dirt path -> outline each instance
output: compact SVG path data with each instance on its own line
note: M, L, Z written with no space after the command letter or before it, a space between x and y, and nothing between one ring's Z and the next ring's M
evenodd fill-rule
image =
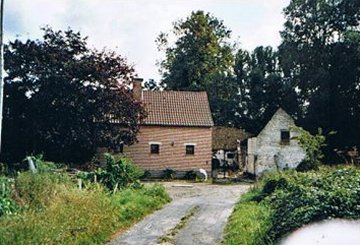
M153 245L155 244L168 245L172 244L177 245L211 245L216 244L221 241L224 227L228 218L232 211L234 205L242 193L246 192L250 185L213 185L197 183L190 187L178 187L183 183L171 182L163 183L173 200L162 209L150 215L130 229L129 231L121 235L116 239L109 243L112 245Z

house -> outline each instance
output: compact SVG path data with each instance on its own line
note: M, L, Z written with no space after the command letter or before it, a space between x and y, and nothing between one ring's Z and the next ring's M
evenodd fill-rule
M135 98L143 102L148 115L140 126L140 131L137 137L138 142L130 146L124 146L123 153L130 157L141 169L150 171L150 173L160 172L167 169L184 172L191 170L197 171L201 168L209 172L211 171L212 148L212 133L213 121L206 92L170 91L142 91L141 86L142 79L135 79L133 85L133 94Z
M276 112L271 119L256 137L249 138L247 141L247 153L245 171L256 176L262 175L266 171L286 169L289 168L296 168L305 157L305 153L294 138L299 134L291 129L295 124L293 118L282 109L280 107Z

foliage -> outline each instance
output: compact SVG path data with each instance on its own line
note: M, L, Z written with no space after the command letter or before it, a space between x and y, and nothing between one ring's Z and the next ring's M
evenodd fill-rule
M45 210L27 210L16 216L6 216L0 219L0 244L104 244L110 237L115 232L120 229L125 229L146 215L157 209L170 200L163 187L157 186L152 186L140 189L128 189L111 196L100 188L94 188L81 191L70 187L64 192L58 193Z
M163 78L162 83L166 89L179 90L204 91L208 92L211 109L217 124L226 124L234 118L235 113L233 109L236 102L235 98L237 90L231 76L234 59L232 52L233 48L229 42L231 31L218 19L209 13L205 13L202 11L197 11L192 13L186 19L175 22L171 33L161 33L156 41L160 51L164 51L165 55L165 59L160 62L160 68ZM175 43L169 43L171 39L176 39Z
M239 239L243 236L247 236L245 229L240 226L233 227L236 223L241 224L247 220L246 213L241 209L245 204L250 206L246 210L252 210L268 208L267 212L269 219L264 222L259 229L249 240L247 244L274 244L285 235L304 225L314 222L330 218L360 219L360 200L359 196L360 184L360 170L355 168L343 167L338 168L322 168L318 171L312 171L303 173L292 171L274 173L264 177L254 190L247 194L237 206L229 224L227 230L240 230L240 233L232 232L231 240ZM264 213L255 214L255 220L264 218ZM226 241L230 239L229 235L226 235ZM261 241L257 241L255 237L260 237ZM264 237L264 230L266 234Z
M8 178L4 176L0 176L0 216L12 214L17 212L18 208L18 206L15 202L12 197L12 189L11 187L13 183L12 179Z
M157 209L170 200L163 186L156 185L135 189L129 188L111 195L98 184L88 186L80 191L73 182L58 173L43 172L34 174L29 172L19 174L15 181L15 186L11 189L19 208L16 215L7 214L0 217L0 244L104 244L117 230L127 228L146 215ZM0 199L0 206L3 200Z
M305 158L302 163L298 166L298 170L302 171L313 170L317 170L322 162L324 155L322 151L322 147L326 146L325 142L326 140L325 136L322 133L322 129L320 128L318 129L318 133L315 135L310 134L309 132L300 127L295 127L291 129L295 131L300 135L294 137L297 141L300 147L304 150L306 154Z
M100 168L93 172L88 173L83 177L85 180L94 181L95 178L107 188L108 190L116 192L117 190L122 189L129 187L140 187L141 185L138 179L143 175L143 171L140 170L130 159L123 156L119 157L115 157L110 154L105 154L106 163L106 167L103 169Z
M17 200L23 207L28 208L40 209L44 208L49 205L56 196L60 193L65 191L67 187L72 186L70 178L66 175L59 173L42 173L40 172L35 174L30 172L23 172L19 173L15 180L15 191Z
M193 170L189 170L191 171L187 171L184 176L184 179L187 180L196 180L197 176L197 173Z
M144 90L153 91L157 91L161 89L163 89L162 86L153 79L149 79L148 81L145 81L143 88Z
M254 202L240 202L236 206L233 214L228 221L225 230L225 241L221 244L228 245L236 245L240 244L245 245L259 245L268 244L268 241L266 241L266 237L269 227L271 227L270 213L269 208L264 205L261 205Z
M140 102L134 100L127 85L133 74L133 69L123 57L111 51L90 49L87 44L87 38L83 38L80 33L69 29L65 31L55 31L45 26L42 40L13 41L5 46L5 69L7 73L4 90L4 148L2 152L2 159L8 162L21 161L25 155L43 153L46 158L53 161L81 163L90 159L98 146L112 147L122 141L126 144L131 144L136 141L136 135L139 129L138 124L145 116L145 112ZM117 123L112 123L115 118Z
M237 125L253 133L258 133L267 123L278 108L281 107L293 116L297 116L299 109L297 95L294 88L289 80L283 78L283 72L279 62L279 56L277 51L270 47L265 47L259 46L251 52L239 49L235 57L235 64L234 69L236 82L239 88L238 103L236 107L236 111L238 115L237 121Z
M175 171L172 169L168 168L164 170L163 171L163 175L162 177L167 180L174 179L175 175Z
M352 132L358 132L360 128L358 122L360 118L360 110L357 106L360 96L359 89L360 65L360 55L359 51L360 43L358 38L360 21L360 2L355 0L292 0L284 10L286 19L285 28L281 33L282 43L279 48L280 61L284 72L284 77L292 82L292 87L297 87L300 103L303 113L301 124L315 134L318 127L323 128L325 133L332 131L337 131L337 135L330 140L328 145L332 148L356 145L360 144L359 137L354 136Z
M38 156L33 156L29 157L33 160L37 172L42 173L47 173L56 172L57 170L61 170L61 165L53 162L45 161L43 157L43 155L36 155ZM25 159L24 161L26 161Z

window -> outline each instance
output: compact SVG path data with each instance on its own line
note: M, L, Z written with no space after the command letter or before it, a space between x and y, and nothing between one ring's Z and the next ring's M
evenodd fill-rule
M186 155L194 155L195 153L195 145L185 145L186 153Z
M115 145L112 149L114 153L123 153L124 144L123 141L118 141L113 145Z
M281 130L281 143L284 144L289 144L290 142L290 134L289 130Z
M122 141L120 144L119 142L118 146L117 144L114 150L114 153L123 153L123 151L124 145Z
M160 144L150 144L150 153L153 154L159 154L160 150Z

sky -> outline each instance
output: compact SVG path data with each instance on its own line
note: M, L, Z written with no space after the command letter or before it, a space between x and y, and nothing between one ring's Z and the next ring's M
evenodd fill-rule
M147 80L151 78L157 81L161 79L156 62L162 58L163 54L157 50L155 39L162 32L171 32L173 22L188 17L192 11L201 10L212 13L216 17L224 21L225 26L232 30L232 41L238 42L240 48L251 50L260 45L277 47L280 43L279 31L283 29L284 18L282 10L289 4L290 0L151 0L5 0L4 15L4 43L18 38L23 39L32 39L41 38L42 34L41 27L48 25L55 30L64 30L69 27L76 31L80 31L83 36L88 36L89 46L101 49L105 47L115 51L127 59L129 64L134 65L138 76Z

